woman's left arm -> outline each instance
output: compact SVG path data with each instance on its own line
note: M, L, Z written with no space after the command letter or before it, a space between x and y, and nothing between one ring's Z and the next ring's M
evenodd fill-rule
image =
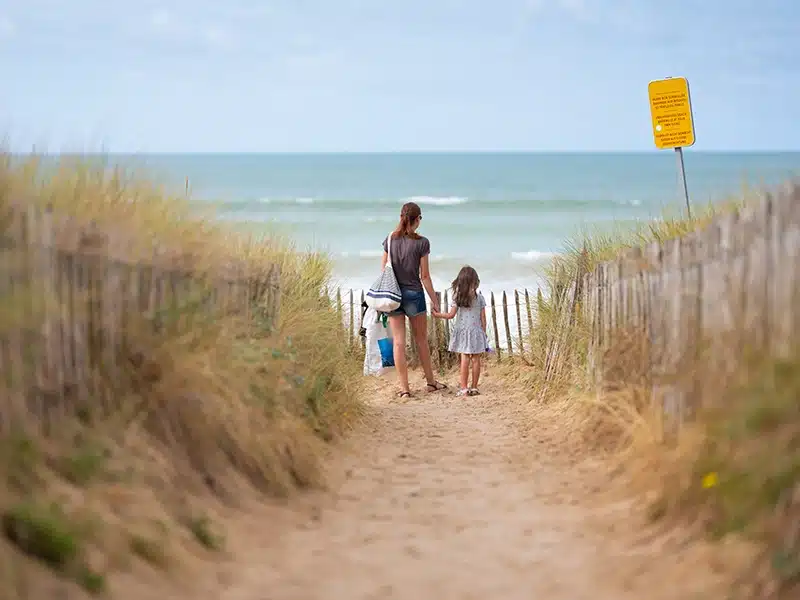
M429 256L426 254L420 258L420 278L424 288L425 288L436 312L439 312L440 308L438 299L435 293L429 268Z

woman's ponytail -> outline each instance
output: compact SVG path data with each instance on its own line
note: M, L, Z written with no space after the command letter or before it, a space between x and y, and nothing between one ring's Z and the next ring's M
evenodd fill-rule
M403 237L417 238L419 237L415 232L413 227L421 215L421 209L415 202L408 202L403 205L401 210L399 222L392 235L392 239Z

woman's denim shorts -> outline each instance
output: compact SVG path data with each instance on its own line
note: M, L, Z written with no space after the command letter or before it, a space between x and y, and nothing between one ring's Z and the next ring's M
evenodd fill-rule
M401 301L400 308L387 314L390 316L404 316L413 317L426 312L427 308L426 303L426 299L424 291L405 289L401 289Z

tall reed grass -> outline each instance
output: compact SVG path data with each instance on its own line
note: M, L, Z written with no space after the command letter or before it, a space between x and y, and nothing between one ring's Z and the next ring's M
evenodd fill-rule
M156 254L163 268L175 267L211 281L238 266L253 274L280 265L280 318L274 327L261 320L258 305L247 320L240 315L210 315L189 304L175 320L192 326L132 331L141 360L127 372L111 382L101 369L96 372L92 395L62 406L56 424L45 427L33 405L23 420L3 413L8 405L0 404L0 516L4 537L0 542L0 576L6 597L33 597L52 583L21 557L30 556L92 593L114 588L115 575L132 559L162 569L176 567L196 554L193 546L219 551L224 543L224 520L214 517L214 506L237 505L260 494L286 495L296 488L325 484L320 459L326 443L345 431L361 412L357 398L360 370L335 311L322 297L331 270L326 255L298 251L280 238L249 236L227 227L182 197L152 182L147 173L136 173L112 164L71 157L44 160L39 157L16 157L0 153L0 208L15 205L46 207L77 231L100 231L108 238L108 252L133 264L147 264ZM37 323L24 321L5 298L0 338L36 329ZM90 410L102 401L105 411ZM143 375L142 360L149 370Z

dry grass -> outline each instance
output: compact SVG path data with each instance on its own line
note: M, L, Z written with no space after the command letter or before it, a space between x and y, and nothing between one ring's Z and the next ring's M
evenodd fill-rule
M565 331L558 299L582 266L589 270L633 247L677 237L706 225L716 214L739 207L758 195L748 191L740 200L732 200L694 213L694 218L669 217L610 232L586 232L571 244L568 252L554 260L547 274L551 294L538 301L537 326L532 334L530 367L516 375L526 381L532 399L552 403L574 427L569 434L590 451L600 451L617 463L630 487L649 501L648 517L666 524L689 524L712 538L732 540L757 549L752 568L740 574L736 592L747 598L794 597L800 587L800 351L778 357L752 350L753 340L742 316L733 319L739 326L703 341L679 360L678 374L655 380L648 367L653 350L640 332L633 330L613 331L613 342L599 359L603 369L599 388L588 372L587 362L590 328L578 315ZM682 392L685 404L694 408L694 419L676 431L665 407L675 390ZM547 381L544 371L547 347L557 335L562 339L565 368Z
M68 217L76 231L89 226L110 235L114 252L133 262L152 260L154 246L164 264L176 264L208 280L236 264L258 273L277 263L282 267L280 320L274 329L261 323L257 306L248 322L239 317L211 318L202 314L176 315L176 322L192 324L157 332L141 328L134 340L142 361L112 381L98 371L92 394L62 407L56 425L45 429L36 411L0 437L0 510L5 541L0 540L0 563L5 597L13 599L37 596L42 563L91 593L115 589L115 575L137 561L157 570L171 570L205 552L213 557L227 546L220 506L234 506L257 494L286 495L296 488L325 484L319 460L324 444L345 431L361 411L356 396L361 374L335 310L320 298L331 268L324 255L300 253L280 239L244 235L194 211L190 203L149 182L146 176L68 157L54 163L34 157L23 160L0 154L0 207L12 201L51 206L56 214ZM30 326L6 302L0 332L4 335ZM34 564L20 559L22 554L38 559ZM0 403L0 424L8 422Z
M551 288L562 286L577 272L580 261L585 260L585 270L591 271L603 262L613 260L630 248L645 246L653 242L663 243L668 240L677 238L704 227L720 215L737 210L761 197L757 190L743 186L739 195L703 205L693 205L691 217L670 208L665 209L660 217L652 220L617 223L608 226L585 228L565 243L566 251L556 256L546 272L546 278ZM586 256L581 258L585 248Z

